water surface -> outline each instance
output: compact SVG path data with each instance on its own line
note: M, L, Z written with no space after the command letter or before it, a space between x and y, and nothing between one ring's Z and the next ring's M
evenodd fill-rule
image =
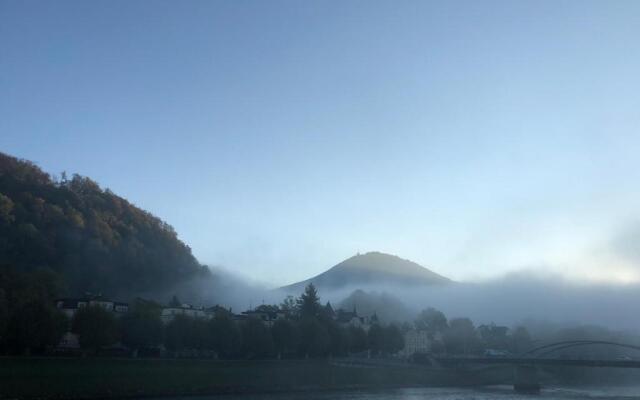
M530 400L534 399L549 400L594 399L621 400L640 399L640 386L601 387L591 388L543 388L541 395L523 395L514 393L511 387L506 385L472 389L452 388L413 388L378 390L313 392L281 394L241 395L209 396L198 397L199 400L208 399L218 399L229 400L233 399L252 400L291 400L295 399L316 400L464 400L488 400L492 399L507 400Z

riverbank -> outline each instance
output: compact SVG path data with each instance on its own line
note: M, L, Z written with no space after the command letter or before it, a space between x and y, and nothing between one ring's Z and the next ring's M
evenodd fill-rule
M302 360L228 361L206 360L71 358L0 358L0 398L44 399L98 399L246 393L255 393L387 388L475 384L472 376L463 377L451 371L433 370L408 365L404 367L392 366L373 367L369 366L346 365L326 360Z

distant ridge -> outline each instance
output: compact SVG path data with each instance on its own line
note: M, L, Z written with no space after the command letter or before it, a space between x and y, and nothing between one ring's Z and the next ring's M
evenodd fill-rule
M414 262L392 255L379 252L371 252L364 254L359 254L345 260L326 271L316 276L306 280L279 288L288 292L298 292L311 282L320 290L335 290L349 287L358 288L369 286L385 286L392 285L417 286L430 286L451 283L451 280L428 269Z

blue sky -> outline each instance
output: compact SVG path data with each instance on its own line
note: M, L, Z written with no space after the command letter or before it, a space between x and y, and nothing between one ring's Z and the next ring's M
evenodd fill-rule
M485 279L523 268L561 274L577 279L640 280L638 261L617 250L621 241L633 248L640 214L640 3L632 1L468 1L285 1L41 1L0 1L0 151L34 161L50 173L75 172L86 175L172 224L202 262L223 267L263 282L282 284L304 279L360 251L379 250L414 260L454 279Z

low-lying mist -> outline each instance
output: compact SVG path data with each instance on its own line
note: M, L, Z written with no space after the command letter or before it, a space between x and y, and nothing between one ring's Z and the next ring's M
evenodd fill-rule
M512 326L527 321L537 320L564 326L589 324L606 326L612 329L631 331L640 331L640 321L637 316L640 309L640 285L588 284L571 282L558 277L543 277L524 272L481 283L455 283L444 286L427 287L420 289L405 287L382 287L358 288L369 292L390 294L399 299L413 315L427 307L433 307L443 311L449 318L462 317L469 317L477 324L494 322L501 325ZM335 293L320 293L327 299L344 299L345 292Z
M407 305L415 310L428 306L438 308L450 317L469 317L477 323L495 322L497 324L511 326L526 320L538 320L563 325L594 324L620 330L640 330L640 322L637 317L640 301L640 285L583 284L566 281L559 277L540 277L526 272L483 283L457 283L446 287L428 288L421 290L398 290L402 288L385 288L400 297Z
M480 283L455 283L439 286L426 286L422 288L398 286L365 286L349 287L334 291L318 290L322 303L331 302L334 308L356 308L362 315L374 311L384 320L391 322L411 322L420 310L431 307L441 310L450 318L463 317L471 318L476 324L495 323L500 325L513 326L528 321L540 321L558 326L597 325L624 331L640 331L640 284L589 284L570 281L558 276L541 276L534 273L520 272L497 279ZM153 294L157 300L169 299L176 293L183 301L204 306L219 304L239 312L261 304L278 304L289 294L297 296L301 293L289 293L257 283L252 283L222 268L212 268L211 278L195 280L176 287L172 293ZM361 291L359 297L353 294L357 290Z
M220 305L230 309L237 313L244 311L261 304L278 304L284 299L284 294L269 289L267 285L251 281L222 267L208 266L211 273L208 277L200 277L175 285L171 290L141 294L140 296L153 299L163 304L168 302L176 295L180 301L196 306L207 306Z

